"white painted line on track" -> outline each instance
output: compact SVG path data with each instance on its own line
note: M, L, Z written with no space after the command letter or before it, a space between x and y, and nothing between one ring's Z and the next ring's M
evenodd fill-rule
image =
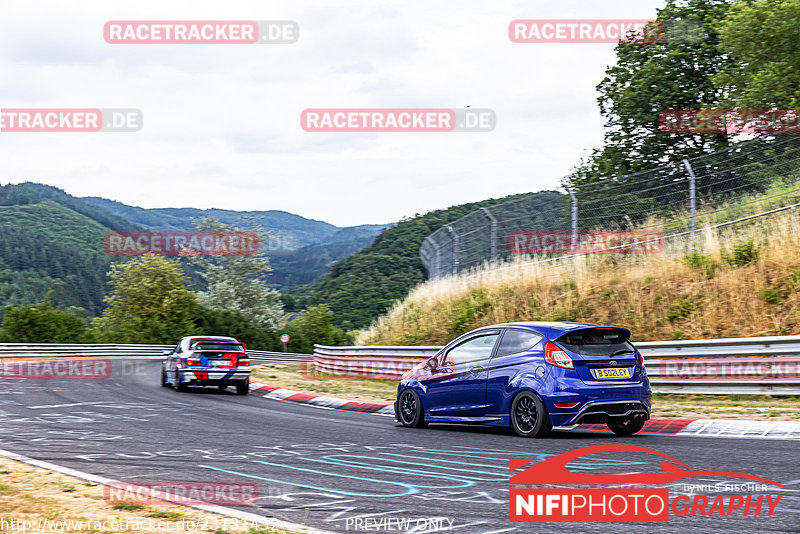
M26 407L30 409L58 408L79 406L92 405L107 404L111 401L97 401L95 402L84 402L64 404L45 405L31 406Z
M328 531L319 530L269 517L242 511L236 509L215 505L188 505L181 502L183 506L243 520L248 522L262 524L270 528L286 530L311 534L334 534ZM41 468L57 472L101 485L107 486L117 481L48 462L34 459L0 448L0 456Z

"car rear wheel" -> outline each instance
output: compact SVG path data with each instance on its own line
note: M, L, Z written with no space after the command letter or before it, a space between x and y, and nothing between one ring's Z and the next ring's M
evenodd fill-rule
M541 400L531 392L523 391L516 396L512 404L510 412L510 416L512 427L518 436L536 438L545 436L552 429L552 425L545 407Z
M161 373L161 386L163 387L167 387L170 385L168 381L167 380L166 372L164 368L162 366Z
M182 392L186 391L187 387L182 380L180 372L176 370L175 374L175 378L173 384L175 391Z
M398 400L398 419L403 426L410 427L422 427L426 425L423 412L421 401L417 393L411 389L405 389L401 394Z
M608 420L607 425L610 430L619 436L628 436L639 432L643 427L645 423L645 419L642 417L631 417L627 418L612 418Z
M238 395L247 395L249 392L249 388L250 382L248 378L246 381L241 383L237 384L236 389Z

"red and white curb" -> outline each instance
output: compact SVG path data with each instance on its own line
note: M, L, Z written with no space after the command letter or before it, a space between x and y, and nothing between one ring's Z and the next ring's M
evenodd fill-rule
M800 439L800 421L765 421L655 418L647 421L639 434L736 438L781 439ZM320 408L331 409L394 417L394 405L387 404L362 403L333 397L312 395L267 385L253 383L251 387L251 393L267 398L298 404L304 404ZM585 424L568 427L554 427L559 430L568 430L610 432L605 424Z
M250 393L264 397L299 404L305 404L323 408L394 417L394 408L392 404L378 404L350 401L343 399L332 397L311 395L290 390L261 384L251 384Z

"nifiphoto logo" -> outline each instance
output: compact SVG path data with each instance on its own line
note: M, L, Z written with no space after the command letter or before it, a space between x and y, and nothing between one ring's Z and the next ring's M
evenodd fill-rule
M103 37L108 44L293 44L299 39L299 26L297 22L289 20L264 20L260 21L244 20L211 21L190 20L115 20L106 22L103 29Z
M609 444L582 447L539 461L531 459L510 459L509 517L511 522L669 522L671 516L772 516L783 496L780 491L786 486L764 478L740 472L726 471L694 470L684 463L656 450L637 446ZM633 454L653 455L659 462L659 468L652 472L604 474L579 472L569 469L570 463L594 453L624 453L628 459ZM697 494L679 494L671 498L668 485L684 479L700 478L707 480L713 477L744 480L749 482L728 485L739 492L759 491L764 493L756 494L741 493L709 495Z

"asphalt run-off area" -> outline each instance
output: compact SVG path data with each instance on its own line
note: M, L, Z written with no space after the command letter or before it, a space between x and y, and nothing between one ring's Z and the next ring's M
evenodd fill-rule
M527 531L566 532L629 532L631 523L513 523L509 521L509 459L543 460L581 447L603 444L627 444L653 449L683 462L695 470L744 472L786 485L774 515L672 516L668 522L645 525L650 532L798 532L800 528L800 469L797 464L798 440L688 437L642 434L623 439L604 432L556 431L544 439L522 439L503 429L435 425L422 429L404 429L390 417L300 405L254 395L237 396L233 390L221 392L214 388L192 389L183 394L159 385L159 360L113 360L114 371L104 380L41 381L0 379L0 449L118 481L211 481L258 484L256 504L236 506L243 511L332 532L404 530L414 532L448 531L477 533ZM608 453L580 459L568 464L571 471L590 473L660 473L663 458L653 455ZM691 492L690 484L711 487L734 480L706 475L668 485L670 495Z

